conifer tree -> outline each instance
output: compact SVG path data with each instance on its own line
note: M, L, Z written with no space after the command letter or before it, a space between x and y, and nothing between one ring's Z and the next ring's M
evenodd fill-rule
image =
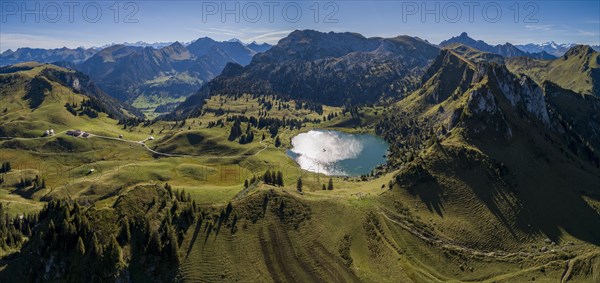
M123 219L125 220L122 222L118 238L119 245L123 246L130 242L131 236L131 234L129 222L128 223L127 219Z
M156 255L161 255L162 245L160 237L160 236L156 231L152 231L152 233L150 237L150 241L148 245L148 249L150 253L152 253Z
M281 142L279 136L277 136L275 140L275 147L279 147L281 146Z
M79 235L77 242L77 251L80 256L83 256L85 253L85 246L83 241L81 237Z
M302 184L302 179L300 178L298 178L296 186L298 192L302 192L303 182Z
M122 251L117 241L114 237L110 237L112 238L110 242L106 251L105 257L109 260L109 270L113 270L117 269L118 270L122 264L123 260Z
M168 253L167 255L171 261L174 265L178 265L180 263L179 261L178 248L179 250L177 238L173 228L168 229L167 237L166 252Z
M92 241L91 245L92 245L94 255L96 256L100 256L102 253L102 248L100 244L96 235L96 233L93 233L92 237Z
M281 171L278 171L277 174L276 181L277 185L283 187L284 185L283 175Z

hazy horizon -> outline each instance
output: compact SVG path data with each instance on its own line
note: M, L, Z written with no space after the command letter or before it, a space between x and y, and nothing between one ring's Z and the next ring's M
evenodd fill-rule
M391 37L399 35L416 36L435 44L466 31L471 37L492 44L502 44L508 42L516 45L531 43L541 44L547 42L600 45L600 4L595 1L577 1L566 3L555 1L541 1L521 2L463 1L456 2L440 1L411 2L405 1L367 1L265 2L229 1L225 2L183 1L163 2L159 1L129 2L111 2L105 1L83 2L4 1L1 6L0 52L21 47L44 48L56 48L99 47L109 44L144 42L189 42L205 36L221 41L237 38L246 43L254 41L274 44L295 29L312 29L325 32L356 32L368 37Z

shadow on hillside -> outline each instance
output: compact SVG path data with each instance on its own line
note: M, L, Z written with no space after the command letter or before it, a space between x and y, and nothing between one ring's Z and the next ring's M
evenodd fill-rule
M199 134L194 133L190 133L185 136L186 137L189 144L192 145L197 145L205 141L205 137Z
M193 236L191 240L188 248L186 254L186 259L188 258L190 254L197 239L201 229L203 223L202 218L203 217L199 217L198 221L197 221Z
M26 187L19 187L11 193L16 194L26 199L31 199L33 198L33 194L34 194L39 190L35 189L33 186L30 186ZM18 185L14 185L17 187L18 187Z
M443 204L441 199L442 195L442 188L436 180L430 180L429 182L423 183L418 184L407 189L411 195L419 197L421 201L425 204L430 212L434 211L441 217L443 217Z
M584 188L599 191L600 187L600 179L578 170L573 170L572 164L562 164L557 174L556 166L546 161L548 156L539 157L543 162L533 162L531 156L524 156L521 162L530 162L536 166L520 167L513 165L513 171L518 172L519 176L510 174L516 183L510 185L503 181L508 175L500 173L497 167L485 169L485 164L471 160L474 170L464 171L460 174L462 179L502 224L516 239L521 238L516 234L525 234L527 238L543 235L550 240L556 243L560 243L561 237L565 232L578 239L596 245L600 245L600 214L584 200L582 194L577 188Z
M600 215L584 200L579 192L568 187L558 184L547 186L538 185L520 186L517 193L507 187L496 183L483 183L485 179L474 179L463 175L462 179L477 197L502 224L514 238L519 240L518 231L530 236L543 235L555 243L560 243L561 235L566 232L576 238L589 243L600 245ZM468 175L485 174L472 172ZM540 181L544 177L537 177Z
M467 177L462 177L463 180L479 200L483 202L488 209L508 231L515 239L519 239L515 230L515 225L511 223L510 219L514 218L512 213L516 213L521 210L522 205L512 193L507 189L497 184L493 184L481 182L481 179L475 179ZM483 175L486 173L478 172L471 175Z
M428 169L421 164L416 163L412 163L401 170L401 171L395 178L398 185L407 189L408 192L413 196L418 196L427 207L430 212L436 212L441 217L443 217L442 188L437 179L430 173Z
M52 87L50 83L43 78L36 75L30 82L27 87L27 92L23 99L28 101L29 106L32 110L32 111L36 109L42 104L45 99L46 92L52 91Z
M556 186L543 189L537 188L527 188L533 192L519 195L523 205L523 209L518 213L516 221L517 226L525 231L530 230L544 234L547 238L556 243L560 243L560 237L565 232L580 240L596 245L600 245L600 214L585 201L579 192L570 188Z

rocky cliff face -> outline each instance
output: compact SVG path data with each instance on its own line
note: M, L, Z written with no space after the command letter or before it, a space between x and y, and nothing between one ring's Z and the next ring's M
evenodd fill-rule
M544 96L540 87L530 78L524 75L520 76L520 78L511 74L503 65L502 67L494 68L492 70L494 77L502 92L505 98L509 101L512 106L516 106L522 104L527 111L536 117L546 125L549 126L550 122Z

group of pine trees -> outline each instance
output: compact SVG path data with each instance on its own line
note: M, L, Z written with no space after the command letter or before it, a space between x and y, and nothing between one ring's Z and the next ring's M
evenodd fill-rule
M382 136L390 145L388 157L388 164L394 167L398 167L410 162L417 158L420 152L437 141L437 136L442 135L446 133L446 129L442 126L436 129L423 123L404 113L392 113L385 115L383 119L379 121L375 128L376 134Z
M241 144L245 144L253 142L254 138L254 134L251 128L251 124L249 122L247 125L245 132L243 132L241 127L241 123L239 119L235 119L233 124L228 139L229 141L233 141L239 138L239 143Z
M214 114L215 117L221 116L226 114L226 111L224 109L220 108L216 110ZM229 112L228 110L227 113Z
M267 170L263 175L263 182L270 185L283 187L284 186L283 173L280 171L273 171Z
M224 125L223 119L220 119L216 121L209 121L207 127L210 128L216 127L218 126L223 127Z
M252 97L257 99L258 105L261 109L264 109L261 114L264 115L269 111L276 105L278 110L286 109L290 109L289 99L278 97L273 94L263 93L260 91L256 91L258 92L252 94ZM296 100L295 103L295 109L300 110L302 109L311 111L321 115L323 114L323 106L321 103L310 101L304 101ZM220 105L221 107L227 103L227 98L231 98L235 101L243 94L241 93L234 95L237 91L233 89L225 91L228 93L233 94L225 98L220 96ZM248 98L246 98L246 102L249 102Z
M12 170L11 163L9 162L3 162L0 168L0 173L6 173Z
M338 117L338 113L336 111L335 113L331 113L326 116L323 116L323 121L329 121L337 117Z
M332 178L329 178L328 185L323 184L322 187L323 190L333 190L334 186L333 187L333 182ZM303 185L302 178L298 178L296 185L296 188L298 192L302 192L303 188Z
M127 127L135 127L142 123L144 123L144 125L147 125L148 121L147 122L144 118L132 117L128 117L119 120L118 125L123 125L123 129L127 129Z
M67 103L69 102L65 103L65 107L72 115L77 116L77 111L76 109L77 105L74 101L73 103Z
M322 115L323 113L323 106L322 104L308 101L304 102L300 101L296 101L295 109L298 110L303 109L312 111L318 113L316 114Z
M267 111L271 110L273 106L273 105L272 101L267 99L268 98L262 97L258 99L258 102L259 106L260 106Z
M329 178L328 185L322 184L322 190L333 190L334 186L333 188L333 182L332 178Z
M38 222L37 214L22 216L11 216L5 206L0 202L0 250L3 250L19 248L24 241L26 237L30 237L32 234L32 230Z
M20 178L19 183L16 185L20 188L25 188L33 186L33 189L45 189L46 187L46 183L44 178L40 178L37 174L34 179L28 177Z
M84 100L77 110L77 104L73 102L74 103L66 103L65 106L68 111L75 116L80 115L86 115L90 117L90 118L94 118L98 117L98 112L107 112L103 105L95 100Z
M93 97L89 97L91 98L84 100L81 104L80 110L82 111L80 115L87 115L92 118L98 117L98 112L100 112L109 113L104 104Z
M228 116L226 119L227 122L234 122L238 120L243 123L249 123L251 126L260 130L264 129L268 129L273 138L277 135L279 128L289 128L290 130L297 129L301 129L304 123L312 122L317 123L321 121L319 119L313 120L307 118L301 119L303 120L282 117L282 118L261 117L257 118L253 116L248 117L244 115L236 115L232 116Z
M5 179L3 173L6 173L12 170L12 168L10 162L3 162L0 168L0 184L4 183L5 181Z
M228 139L230 141L238 140L240 144L246 144L254 141L254 133L252 130L252 126L261 129L267 128L272 138L275 138L275 147L280 147L282 143L278 135L280 127L288 126L293 130L296 126L299 130L302 126L302 121L295 119L260 118L241 116L233 116L227 117L227 121L233 121ZM245 131L242 130L242 122L246 122L247 126ZM209 122L209 127L216 126L216 122ZM261 140L265 139L264 133Z
M282 119L276 118L262 118L264 117L257 118L253 116L248 117L243 115L239 115L235 116L228 116L226 119L227 122L233 122L228 139L230 141L238 140L239 144L247 144L254 141L254 133L252 129L253 127L260 130L267 129L270 134L271 138L274 138L275 147L280 147L282 143L278 135L280 127L288 127L292 130L296 128L301 130L303 123L310 122L312 121L307 118L303 120L295 119L286 119L284 116ZM208 127L211 128L219 125L223 126L225 124L221 119L215 122L209 122ZM246 130L242 131L242 123L247 123ZM311 122L321 122L318 119ZM261 140L265 139L264 132Z
M241 122L239 120L235 120L231 128L229 137L228 138L229 141L233 141L240 137L242 134Z
M350 122L356 127L361 127L362 125L362 119L363 115L360 112L360 110L358 106L347 106L343 109L342 113L345 117L347 112L348 113L349 113L351 117Z
M66 274L78 274L77 277L90 276L114 276L124 265L122 247L117 241L115 236L111 236L97 227L96 220L89 214L87 210L76 202L71 202L64 200L51 200L37 215L38 220L28 241L36 243L23 248L29 248L28 252L36 254L36 259L27 263L31 271L42 275L49 265L42 262L55 263ZM121 221L122 225L129 224L126 220ZM57 264L63 262L68 264ZM85 269L80 268L87 265Z
M180 264L179 249L185 231L202 218L201 211L191 199L190 194L183 191L174 191L167 183L159 194L159 198L143 210L147 212L151 209L158 212L144 215L134 215L130 218L120 212L111 215L107 214L99 215L97 211L87 208L69 200L51 200L38 214L22 217L11 217L0 203L0 249L14 248L21 249L32 276L36 278L47 272L48 265L59 274L54 276L73 276L79 280L95 278L99 281L111 281L127 266L127 262L144 256L146 262L154 267L174 268ZM58 277L59 281L72 281L67 277ZM116 219L115 223L107 222L104 218ZM128 255L124 255L123 250L127 245ZM154 225L158 220L161 225ZM26 238L32 245L27 244ZM103 218L101 223L98 217Z

